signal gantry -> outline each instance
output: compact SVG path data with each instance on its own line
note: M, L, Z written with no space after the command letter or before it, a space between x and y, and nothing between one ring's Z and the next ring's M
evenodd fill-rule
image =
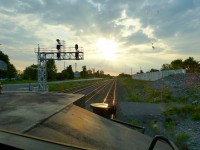
M78 44L75 44L75 47L66 47L65 44L65 40L61 41L58 39L57 38L57 43L56 48L50 48L52 49L44 48L40 48L39 44L38 43L38 48L35 48L35 53L37 54L38 70L38 91L44 92L48 90L47 85L47 75L46 70L47 70L46 66L46 62L49 60L83 60L84 58L84 51L83 47L79 47Z

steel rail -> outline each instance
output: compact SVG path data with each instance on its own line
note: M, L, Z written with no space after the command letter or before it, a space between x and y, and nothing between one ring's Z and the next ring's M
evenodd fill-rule
M73 94L79 93L90 88L103 84L105 81L100 83L95 83L93 84L78 90L73 92Z
M108 84L110 84L110 82L106 82L104 85L101 86L101 88L99 90L98 89L96 90L92 91L95 92L90 98L88 98L85 102L85 103L88 103L93 98L101 92ZM88 96L89 94L87 95ZM96 92L95 91L96 91ZM92 93L92 92L91 92Z
M67 89L62 91L62 92L67 93L73 93L74 94L85 90L91 88L91 87L102 83L103 82L105 82L105 80L97 83L90 83L86 85L72 88L73 89Z
M103 101L104 104L108 98L109 94L110 95L112 87L113 87L114 81L113 82L106 96Z

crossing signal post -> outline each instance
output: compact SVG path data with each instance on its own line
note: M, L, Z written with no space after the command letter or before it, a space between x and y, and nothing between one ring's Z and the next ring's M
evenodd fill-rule
M58 38L57 40L57 44L55 49L40 48L39 44L37 49L36 47L35 50L36 55L37 53L38 69L38 91L39 91L43 92L48 91L47 84L47 76L46 69L47 71L46 65L46 61L49 60L83 60L84 58L84 51L83 47L79 47L78 44L75 44L75 47L65 47L65 42L64 40L62 45L61 42Z

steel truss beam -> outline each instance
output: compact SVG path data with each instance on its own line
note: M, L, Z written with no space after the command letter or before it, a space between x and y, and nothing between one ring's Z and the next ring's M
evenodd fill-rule
M38 65L38 91L39 91L43 92L48 91L47 83L46 78L47 78L46 67L46 61L49 60L82 60L84 59L84 55L83 48L81 47L79 47L78 51L71 51L74 50L74 47L67 47L68 51L65 50L66 48L59 52L54 49L48 50L49 49L40 48L38 44L38 48L36 50L35 48L35 53L37 53Z

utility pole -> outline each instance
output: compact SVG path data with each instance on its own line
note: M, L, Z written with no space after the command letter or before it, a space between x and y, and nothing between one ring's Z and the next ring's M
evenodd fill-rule
M75 63L75 73L77 70L77 63Z

